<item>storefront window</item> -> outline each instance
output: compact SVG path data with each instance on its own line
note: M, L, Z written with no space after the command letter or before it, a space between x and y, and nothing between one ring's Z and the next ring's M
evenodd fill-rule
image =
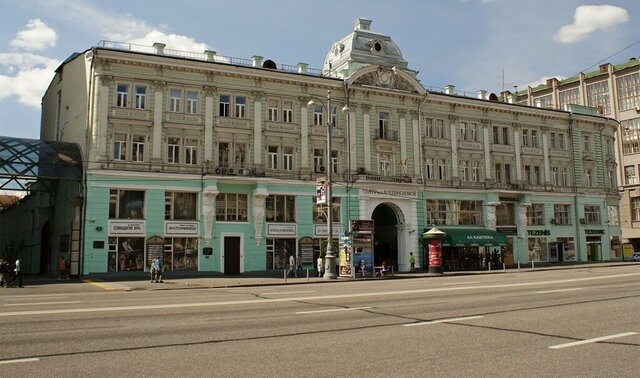
M528 238L528 247L529 261L543 262L547 262L549 259L548 255L547 240L546 238Z
M109 240L108 271L144 271L144 238L140 237L110 237Z
M110 190L109 211L109 219L144 219L144 203L145 191L140 191L112 189Z
M501 202L496 208L496 223L498 226L511 225L515 225L515 203L511 202Z
M189 270L197 270L198 266L197 258L198 244L198 238L165 238L164 257L164 265L163 269L166 271Z
M295 253L295 249L296 243L295 239L266 239L266 270L279 269L285 269L287 265L289 256L291 253Z
M563 261L576 261L575 246L575 242L573 237L557 237L557 242L564 248L562 249L563 255Z

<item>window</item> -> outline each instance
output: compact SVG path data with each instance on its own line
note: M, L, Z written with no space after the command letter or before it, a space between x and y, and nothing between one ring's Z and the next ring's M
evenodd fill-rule
M267 149L268 153L267 166L270 169L278 169L278 158L279 150L278 146L268 146Z
M527 217L527 226L538 225L545 225L544 214L544 204L538 203L534 203L529 206L526 213Z
M603 81L587 85L587 106L595 107L601 110L600 114L610 114L610 103L608 81Z
M477 201L463 200L457 201L451 201L458 205L453 208L457 210L457 214L452 218L457 219L457 224L462 225L482 225L482 201Z
M594 182L593 171L592 169L586 169L585 172L585 185L588 187L592 187L594 186Z
M538 138L538 131L536 130L531 130L531 147L539 147Z
M266 238L266 270L279 269L284 269L287 267L289 254L295 252L295 247L296 239L280 239Z
M231 155L230 147L230 143L224 142L219 142L218 145L218 166L223 167L228 167L230 162L230 153Z
M198 266L198 238L164 238L164 262L163 260L164 269L178 271L197 270Z
M427 200L426 211L427 224L432 225L446 225L447 206L445 200Z
M316 168L316 172L320 171L322 169L319 167L324 167L324 150L320 149L314 149L313 157L314 161L314 167Z
M473 161L472 164L471 181L476 182L482 181L481 180L481 162L477 161Z
M533 182L532 177L531 166L529 165L525 165L524 168L524 177L527 184L532 184Z
M509 132L509 128L507 127L503 127L502 130L502 144L507 145L511 144L510 143Z
M539 147L538 140L538 130L524 129L522 131L522 145L525 147Z
M288 123L292 123L293 121L293 103L290 101L283 101L283 122Z
M494 167L494 174L496 183L504 183L502 172L502 165L500 164L495 164Z
M496 224L500 226L512 225L516 225L515 220L515 208L516 202L502 202L496 206Z
M427 137L433 137L434 135L434 123L432 118L427 118L426 120L425 118L426 136Z
M588 135L583 135L583 147L585 152L590 152L591 150L591 143L590 136Z
M573 88L573 89L562 91L559 92L559 101L561 109L564 110L566 105L573 104L581 104L580 99L579 93L579 89L577 88Z
M533 184L537 185L541 185L542 183L541 167L539 166L534 166L533 169Z
M425 169L426 179L434 179L435 177L434 159L432 158L427 158L426 160Z
M523 129L522 132L522 144L524 147L528 147L530 146L529 137L529 130L527 129Z
M167 163L179 163L180 154L180 150L181 138L169 137L167 144Z
M628 185L637 184L637 180L635 171L635 167L633 165L629 166L625 166L624 168L625 176L625 184Z
M268 195L265 202L266 212L266 222L283 222L287 223L296 222L295 212L296 214L295 205L295 196L291 195Z
M314 109L313 118L313 125L318 126L324 125L323 124L323 109L322 105L315 105Z
M274 122L278 122L279 120L278 116L279 104L279 100L275 99L269 99L268 102L268 121Z
M132 161L140 162L144 162L144 155L145 137L140 135L134 135L132 139Z
M592 225L600 225L601 223L600 206L596 205L584 205L584 210L585 224Z
M182 90L174 89L170 89L169 100L169 111L172 112L180 112L181 110L181 106Z
M478 124L473 122L470 122L469 124L468 135L468 140L471 141L475 142L479 140L478 135Z
M144 219L144 213L145 191L110 189L109 210L109 219Z
M563 186L568 186L568 168L564 167L563 167L561 169L561 178L560 185Z
M437 164L436 179L441 180L443 180L447 179L447 172L448 168L447 165L447 161L444 159L437 159Z
M551 177L552 181L552 185L557 186L560 184L559 173L559 168L554 166L553 168L552 166L552 172Z
M327 204L322 204L318 205L316 202L316 196L312 196L313 222L322 224L327 222ZM341 206L341 202L339 197L332 197L332 223L340 223Z
M197 197L196 193L180 192L175 192L167 191L165 194L165 220L197 220Z
M235 117L238 118L245 118L246 106L246 97L244 96L235 96Z
M466 141L468 137L467 133L468 129L468 123L466 122L460 122L460 140Z
M129 85L127 84L118 83L117 85L116 104L117 107L127 107L128 105Z
M136 90L135 97L135 108L138 109L146 109L146 92L147 88L146 86L136 85L135 90Z
M391 173L391 154L387 153L381 153L379 159L379 174L383 176L389 176Z
M230 97L229 95L221 94L219 97L219 116L222 117L230 117Z
M469 162L465 160L461 160L463 161L460 161L460 179L463 181L469 181L470 177L469 166Z
M117 271L143 271L145 266L144 261L144 243L145 239L141 237L108 237L108 254L107 263L108 271L114 272Z
M194 91L187 91L187 97L186 101L187 109L187 113L194 114L198 113L197 112L198 98L198 93Z
M283 150L283 170L290 171L294 170L293 169L293 147L284 147Z
M534 237L530 237L528 240L528 249L529 261L538 261L545 262L549 260L548 251L547 238Z
M113 144L113 160L118 160L122 161L126 160L126 155L127 147L126 149L127 141L127 134L115 134Z
M493 144L500 144L500 138L499 127L495 126L494 125L492 134L493 138Z
M619 110L621 111L633 109L640 105L640 73L635 73L629 75L623 76L616 79L618 95L618 100Z
M239 222L248 222L248 195L240 193L219 193L216 197L216 221Z
M553 98L551 94L543 96L536 98L534 98L534 102L536 107L547 108L553 108Z
M389 125L388 126L389 119L389 113L385 112L379 112L378 129L378 138L381 139L389 139L389 129L388 131Z
M623 149L623 154L631 154L640 153L640 118L633 118L635 119L625 120L620 122L621 127L623 131L622 139Z
M504 172L505 182L508 184L512 183L511 166L510 164L504 164Z
M550 148L556 149L556 133L554 132L550 132L550 138L549 136L550 142Z
M630 199L631 203L631 217L633 221L640 221L640 197L634 197Z
M445 133L444 120L442 119L437 119L436 122L435 137L439 139L444 139L445 137Z
M337 174L338 172L338 151L334 150L332 150L331 153L331 165L332 173Z
M567 225L571 224L570 221L570 205L564 204L555 204L554 207L554 216L555 224L560 225Z
M193 139L187 139L185 145L185 158L184 163L193 165L197 164L198 159L197 158L197 149L198 141Z

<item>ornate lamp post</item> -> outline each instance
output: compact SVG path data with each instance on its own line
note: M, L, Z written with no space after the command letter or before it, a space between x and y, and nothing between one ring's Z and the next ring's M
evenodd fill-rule
M331 155L332 145L332 128L335 126L332 122L331 93L327 90L326 105L320 100L311 99L308 103L308 107L318 104L325 108L327 113L327 157L328 162L327 167L326 192L327 212L326 216L327 222L327 243L325 259L325 267L323 279L327 280L336 279L337 275L335 271L335 255L333 249L333 215L332 178L333 164ZM345 105L342 110L347 112L349 108Z

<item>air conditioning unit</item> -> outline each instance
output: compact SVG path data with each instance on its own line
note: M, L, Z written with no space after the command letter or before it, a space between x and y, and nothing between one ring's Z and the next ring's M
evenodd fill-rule
M315 166L315 172L318 173L324 173L325 171L325 166Z
M245 175L248 174L244 171L247 171L243 168L239 168L237 171L237 174L240 175Z
M227 174L230 175L235 175L235 170L234 168L230 168L227 170Z
M586 224L586 219L584 218L580 218L579 220L580 224L584 224L582 225Z
M227 168L221 168L220 170L220 174L225 175L227 174Z

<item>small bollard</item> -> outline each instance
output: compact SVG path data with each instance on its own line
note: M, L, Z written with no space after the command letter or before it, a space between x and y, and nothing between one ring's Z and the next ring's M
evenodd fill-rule
M502 264L503 268L503 271L506 272L506 264L504 263Z
M531 262L531 269L533 270L535 268L535 264L533 260Z
M517 268L519 272L520 270L520 262L518 260Z
M284 281L286 284L287 280L287 270L285 270L287 269L283 270L284 274Z
M491 269L491 263L489 263L488 266L488 270L490 273Z
M307 267L306 272L306 276L308 282L309 280L309 270Z

